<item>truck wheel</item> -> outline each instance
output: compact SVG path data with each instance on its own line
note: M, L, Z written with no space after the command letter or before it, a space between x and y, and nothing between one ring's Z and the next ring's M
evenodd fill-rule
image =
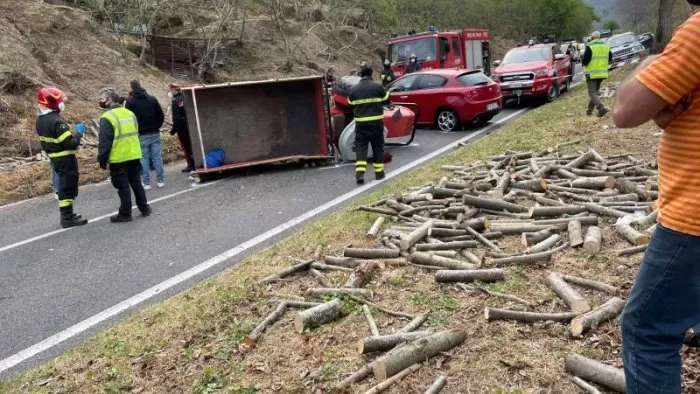
M560 92L559 88L558 83L554 82L550 88L547 93L546 100L546 101L550 103L555 101L559 96Z
M456 113L452 110L448 109L443 109L438 112L436 122L439 129L444 132L452 132L458 130L460 126L460 122L458 117Z

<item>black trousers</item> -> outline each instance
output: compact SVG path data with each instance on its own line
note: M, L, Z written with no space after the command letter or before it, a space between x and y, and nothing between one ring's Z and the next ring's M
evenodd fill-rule
M121 202L119 210L119 215L131 216L132 206L131 192L133 189L137 207L142 211L148 208L148 204L145 191L144 191L141 179L142 172L142 168L140 160L126 161L128 162L110 164L110 172L112 185L118 190L118 194Z
M190 168L195 168L195 164L193 156L192 144L190 135L188 131L179 131L177 135L186 160L187 166Z
M61 157L54 159L51 162L59 180L58 189L59 207L63 208L72 207L74 200L78 195L79 173L77 159L75 155L68 155L70 156Z
M357 161L356 162L356 172L363 173L366 171L367 161L367 148L371 144L373 152L373 159L375 172L383 171L384 167L384 137L383 130L384 128L382 123L369 123L357 122L355 130L355 149Z

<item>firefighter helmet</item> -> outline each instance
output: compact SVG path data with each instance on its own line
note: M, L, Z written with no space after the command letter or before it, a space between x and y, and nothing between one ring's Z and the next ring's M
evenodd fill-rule
M45 87L40 90L37 95L37 103L41 106L55 111L59 111L59 104L67 99L65 93L59 89L52 87Z

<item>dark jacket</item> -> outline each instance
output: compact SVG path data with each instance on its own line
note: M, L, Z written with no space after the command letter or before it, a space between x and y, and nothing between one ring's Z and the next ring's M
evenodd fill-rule
M189 134L187 116L185 111L184 94L181 92L173 97L171 110L172 114L172 128L169 134L174 135L180 133Z
M58 112L51 112L37 117L36 126L36 131L40 138L42 148L51 158L51 154L71 150L75 150L80 144L80 137L75 137L71 134L69 126L63 121Z
M410 62L409 60L409 63L406 69L406 72L407 74L419 71L421 71L422 68L419 62L418 61L414 62Z
M98 161L103 169L107 166L113 142L114 138L114 129L110 121L105 118L100 118L99 127L98 157ZM120 105L114 105L107 110L118 107Z
M393 71L390 67L383 69L380 75L380 79L382 83L382 86L385 87L388 85L396 79L395 75Z
M148 94L145 89L140 88L131 92L129 97L126 101L125 108L133 112L137 118L139 133L141 135L160 133L160 129L164 122L164 113L159 103L156 98Z
M352 107L355 120L366 124L383 124L383 104L389 104L389 95L382 86L368 78L362 78L360 82L352 88L347 100ZM368 118L379 118L363 122L362 120Z
M590 48L590 46L586 46L582 59L582 63L585 67L586 66L591 62L592 58L592 51ZM611 64L613 59L612 55L612 51L609 51L609 53L608 60Z

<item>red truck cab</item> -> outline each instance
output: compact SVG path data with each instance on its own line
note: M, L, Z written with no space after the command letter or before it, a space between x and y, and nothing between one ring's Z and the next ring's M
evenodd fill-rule
M490 34L488 30L482 29L464 29L457 31L439 32L432 27L427 32L401 36L393 34L388 46L387 57L392 63L392 68L396 77L404 76L411 54L415 54L423 70L440 69L479 69L489 76L491 60L489 41Z
M494 81L499 82L504 100L511 98L532 97L541 97L550 102L556 100L563 90L569 90L573 77L570 73L571 63L570 57L562 53L560 46L556 44L537 44L518 47L510 50L501 61L493 62L496 67L492 75Z

